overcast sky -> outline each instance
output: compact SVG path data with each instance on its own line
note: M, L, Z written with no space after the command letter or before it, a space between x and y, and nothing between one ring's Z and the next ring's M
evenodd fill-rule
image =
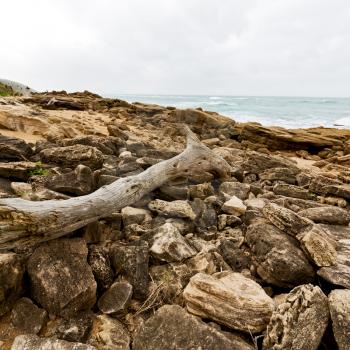
M70 91L88 89L99 93L182 94L268 95L307 96L350 96L350 0L29 0L1 1L1 32L0 77L20 81L38 90L65 89Z

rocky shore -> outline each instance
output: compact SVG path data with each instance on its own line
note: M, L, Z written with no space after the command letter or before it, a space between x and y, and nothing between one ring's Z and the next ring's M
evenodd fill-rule
M264 127L256 123L240 124L226 117L199 109L184 110L104 98L89 92L75 93L51 92L22 97L0 97L0 349L110 350L247 350L252 349L275 350L350 349L350 131L322 128L291 130ZM11 241L12 229L7 224L10 215L14 222L24 220L20 211L9 215L4 206L4 198L20 198L42 204L43 211L51 200L62 201L87 195L122 178L131 178L178 155L185 148L186 140L182 132L184 123L212 153L231 167L230 176L223 180L215 172L198 171L180 176L153 190L134 203L114 212L108 212L99 219L55 237L42 235L32 241L27 232L45 232L45 221L39 227L27 227L26 232L18 231L16 241Z

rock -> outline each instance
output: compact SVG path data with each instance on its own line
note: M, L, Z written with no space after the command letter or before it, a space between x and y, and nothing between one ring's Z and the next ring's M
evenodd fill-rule
M242 200L235 196L232 196L231 199L230 199L224 203L221 209L226 213L229 214L237 216L240 216L245 213L246 209L246 207L243 203Z
M91 193L93 191L94 187L93 173L89 167L82 165L78 165L75 170L70 172L57 175L52 175L48 176L40 177L39 182L44 186L54 191L81 196Z
M350 222L350 211L338 207L332 206L322 206L324 207L310 208L298 212L298 214L315 222L315 223L319 223L337 225L348 225Z
M164 185L159 188L159 190L163 199L168 200L185 200L188 198L189 192L189 188L186 186L178 186Z
M59 338L71 342L80 342L85 343L89 336L92 329L94 315L90 312L79 312L79 313L70 318L66 319L62 319L57 328L55 334Z
M211 276L201 273L196 274L184 290L183 295L188 311L201 317L210 319L233 329L254 333L260 332L266 328L274 308L274 302L264 291L262 287L252 280L244 277L241 273L228 272L217 273Z
M294 236L300 232L308 226L314 224L310 220L303 217L286 208L280 206L276 204L270 202L262 209L264 216L273 224L278 228L285 232Z
M240 140L248 140L254 143L259 143L264 145L271 150L308 150L312 151L317 150L321 150L327 147L331 147L335 145L341 145L342 142L337 138L328 136L320 135L313 132L309 132L308 130L294 129L290 130L279 127L264 127L257 123L244 123L240 135Z
M189 245L176 227L170 223L166 223L155 230L155 232L151 239L150 250L151 254L155 257L161 260L169 262L178 262L193 256L198 252Z
M38 307L28 298L25 297L18 300L14 306L11 313L11 320L13 325L27 333L38 334L47 320L47 312L44 310Z
M39 338L38 336L29 334L31 335L20 335L16 337L12 346L10 350L49 350L47 349L54 350L96 350L95 346L92 346L80 343L74 343L54 338Z
M319 175L317 177L311 180L309 187L310 191L322 195L332 195L346 199L350 199L350 184L345 184L338 180L327 177Z
M172 217L187 218L191 220L195 220L196 216L192 209L192 208L188 202L183 200L176 200L171 202L167 202L162 200L157 199L150 202L148 206L150 210L167 217Z
M0 160L23 160L31 156L33 152L29 145L24 141L20 139L14 137L10 137L2 135L0 135Z
M276 184L273 188L273 192L277 195L282 195L287 197L291 197L298 198L306 200L311 200L316 199L315 195L309 192L309 190L301 188L300 187L288 184Z
M235 196L242 200L248 199L248 195L250 191L250 185L245 183L235 182L224 182L219 186L219 191L230 196Z
M213 186L209 183L201 183L203 184L194 185L190 185L188 191L189 189L189 195L191 199L197 198L204 199L212 195L214 195L214 190Z
M263 172L259 174L259 178L264 181L264 180L273 181L282 181L288 184L295 185L296 183L296 177L299 171L300 170L294 169L296 168L291 168L285 167L287 168L277 168L267 169L263 171Z
M99 291L103 292L113 284L114 278L114 273L110 263L109 252L103 245L90 245L89 248L88 262L92 270L95 279L97 283L97 287Z
M0 253L0 316L1 316L8 312L19 297L22 291L22 277L23 279L24 268L20 258L17 254L13 253Z
M130 350L130 337L127 330L125 328L119 321L110 317L106 315L100 315L95 318L91 335L87 343L94 346L100 350Z
M350 290L335 289L330 293L328 297L329 301L329 305L332 322L333 333L337 343L339 350L348 350L350 342Z
M68 317L80 310L88 309L93 306L96 300L96 284L90 267L87 263L87 256L88 252L86 244L84 240L77 238L75 239L64 239L54 240L43 244L38 247L29 258L27 268L31 284L31 294L34 300L47 310L50 314L64 316Z
M117 274L119 274L131 284L133 288L133 297L137 299L142 299L147 296L148 290L149 277L148 272L149 252L148 243L141 241L125 245L115 244L111 246L110 253L111 263Z
M31 184L27 183L19 182L13 182L12 181L11 186L12 189L15 194L23 199L35 201L49 200L54 199L69 199L70 197L66 195L44 188L40 187L36 188ZM34 191L32 187L36 189Z
M313 267L311 266L303 252L299 249L299 245L297 240L283 232L274 226L264 221L260 221L248 227L245 237L247 243L251 249L252 255L257 265L257 272L262 279L268 283L279 287L288 288L296 286L300 284L309 283L313 281L315 274Z
M337 255L335 247L335 242L332 241L322 229L322 228L317 225L312 225L297 235L297 238L300 242L303 249L307 254L312 261L319 267L335 265L336 261Z
M222 214L218 216L218 226L219 230L221 230L225 228L227 226L234 227L240 225L242 222L242 220L238 217L234 215L233 215Z
M5 162L0 162L0 177L15 179L24 180L26 181L31 175L38 167L39 166L35 163L27 161L22 161L18 162L13 162L9 163Z
M93 170L101 168L103 163L103 154L99 150L94 147L81 145L75 145L71 146L61 147L56 147L42 150L39 154L43 162L57 164L61 166L70 167L74 168L80 164L84 165L88 167Z
M151 221L152 219L151 213L147 210L138 208L134 208L129 206L125 207L121 210L122 218L124 226L127 226L131 224L141 224L145 221Z
M229 337L226 333L219 330L206 324L197 318L189 314L182 308L176 305L166 305L158 309L154 315L148 319L142 327L136 333L133 344L133 350L162 350L166 349L181 350L203 349L218 350L252 350L255 348L239 337Z
M101 311L106 314L120 315L124 313L129 305L132 295L132 285L127 282L114 282L111 286L101 297L98 302L98 306Z
M326 297L318 286L314 286L308 284L295 287L289 294L285 303L280 304L273 313L269 324L267 328L266 335L263 342L263 349L270 350L284 349L293 350L317 350L322 338L328 324L329 316L328 301Z
M345 226L323 225L319 225L323 227L322 228L332 240L336 240L336 249L337 253L336 262L333 266L323 267L317 271L317 274L329 282L336 285L342 286L346 288L350 289L350 243L349 239L350 235L350 228Z
M221 240L218 250L224 260L231 268L235 272L240 272L243 270L249 270L252 265L252 261L251 257L250 252L242 248L241 246L244 240L244 236L242 241L237 242L232 239L225 239Z
M283 158L278 156L274 156L268 155L253 151L248 152L244 161L242 165L242 168L244 171L256 174L259 174L268 169L281 168L288 168L293 170L297 172L300 171L297 167L295 163L288 159Z
M71 139L65 139L60 142L62 146L82 145L94 147L96 148L104 154L109 155L113 155L117 154L120 148L125 146L125 142L119 138L115 137L108 137L104 136L104 137L93 135L88 135L86 136L78 137Z

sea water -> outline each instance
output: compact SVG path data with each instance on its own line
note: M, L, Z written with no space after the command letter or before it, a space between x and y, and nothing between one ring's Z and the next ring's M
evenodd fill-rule
M137 102L152 103L167 106L173 106L179 108L196 108L200 107L204 110L213 111L229 117L239 122L258 122L266 126L280 126L288 128L302 128L322 126L329 127L350 128L350 98L307 97L270 97L248 96L210 96L152 95L113 95L113 97L119 98L131 102Z

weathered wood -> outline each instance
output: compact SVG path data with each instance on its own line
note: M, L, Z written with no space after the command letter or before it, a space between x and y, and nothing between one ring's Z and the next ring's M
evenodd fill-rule
M0 199L0 249L10 249L30 245L60 237L101 218L106 217L126 206L133 204L145 195L172 179L205 171L214 172L220 177L225 179L230 176L232 169L226 161L213 153L210 149L203 145L187 126L184 127L187 137L187 147L182 153L168 160L163 161L149 168L140 174L119 179L111 184L100 188L91 194L65 200L50 200L38 202L34 202L17 198L10 198Z

